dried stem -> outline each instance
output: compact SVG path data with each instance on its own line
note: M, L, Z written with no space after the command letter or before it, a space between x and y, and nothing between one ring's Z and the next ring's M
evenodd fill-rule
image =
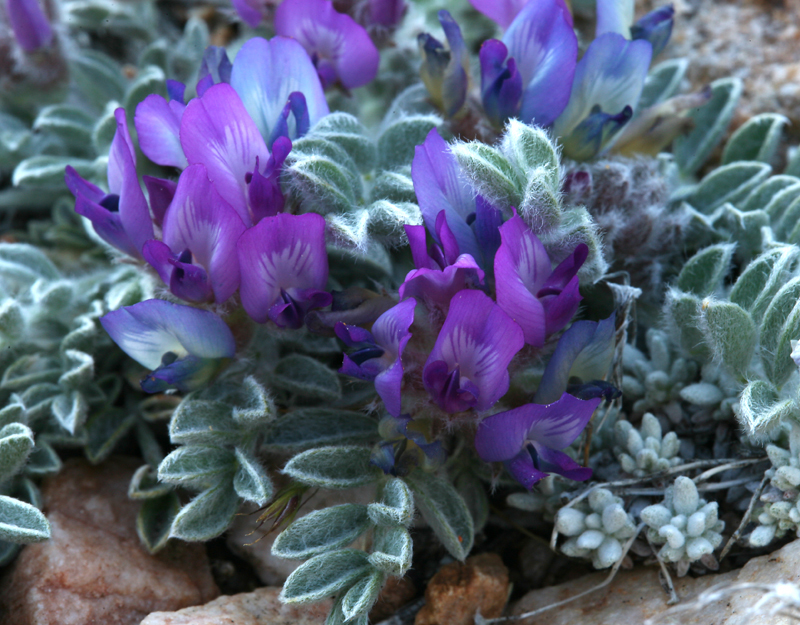
M738 527L728 540L721 553L719 559L720 563L733 546L740 538L745 526L748 524L753 510L766 484L770 478L765 476L754 493Z
M662 559L659 554L659 549L656 548L651 541L649 536L646 532L645 535L646 539L655 557L659 564L661 571L662 586L669 595L668 605L673 605L679 603L680 599L678 597L670 574L668 568Z

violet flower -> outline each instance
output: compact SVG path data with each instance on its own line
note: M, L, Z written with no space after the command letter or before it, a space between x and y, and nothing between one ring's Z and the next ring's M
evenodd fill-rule
M475 439L475 446L479 456L486 462L503 461L514 478L528 489L550 473L555 473L576 481L583 481L591 478L592 470L581 466L560 450L569 446L581 434L601 400L597 398L590 400L581 400L565 393L559 400L547 405L531 404L489 416L479 424Z
M207 89L215 84L224 83L230 83L231 79L232 65L224 48L216 46L209 46L204 51L203 58L198 73L198 80L196 88L197 95L201 97Z
M323 88L329 88L338 82L348 90L365 85L375 78L380 60L378 51L364 28L355 22L350 16L337 12L330 0L283 0L275 13L275 30L278 35L296 39L307 51L319 75Z
M332 299L330 294L324 291L328 276L328 262L325 244L325 219L316 214L293 215L281 213L273 217L266 217L240 237L237 245L241 275L240 295L243 307L250 317L260 324L270 319L279 326L297 329L303 325L305 316L309 310L328 306Z
M443 245L436 228L440 213L444 211L448 228L454 238L458 254L468 254L483 268L491 268L492 259L499 243L496 229L502 222L502 214L481 196L476 197L462 174L459 166L448 145L434 128L428 134L423 144L416 146L411 168L412 180L425 225L438 244Z
M615 313L606 319L599 322L585 320L577 321L570 326L559 339L557 346L546 367L533 401L538 404L548 404L557 400L565 391L581 399L593 399L597 397L610 400L619 396L622 392L603 380L608 374L613 358L615 346Z
M140 147L143 153L152 161L160 165L182 169L187 168L188 162L181 145L179 133L182 116L186 108L184 101L185 85L176 81L167 81L169 101L157 94L148 95L136 108L134 122Z
M364 380L374 380L376 390L390 414L399 417L401 410L401 391L403 374L402 353L412 334L409 330L414 320L415 299L411 298L401 302L381 315L372 326L372 332L358 327L340 322L335 325L336 335L348 346L360 345L359 349L349 355L345 354L342 367L338 372Z
M530 4L529 0L469 0L474 8L497 23L502 29L507 29L527 4ZM559 4L566 20L571 28L573 24L572 14L565 3L561 0Z
M423 383L435 403L447 413L461 412L473 408L479 411L487 410L507 392L509 385L508 365L524 344L523 331L486 294L476 290L464 290L453 296L446 319L423 369Z
M6 11L11 29L20 47L27 53L32 53L51 44L54 34L48 19L37 0L6 0Z
M240 18L252 28L256 29L265 16L266 3L265 0L231 0L231 3Z
M174 197L166 213L163 224L163 241L151 240L144 245L143 256L152 265L173 294L187 301L223 303L229 299L238 288L240 275L236 247L237 240L246 228L241 218L217 191L210 181L205 166L198 164L189 167L181 174Z
M149 393L161 392L171 387L186 392L206 384L226 361L235 356L235 341L230 329L221 318L212 312L159 300L152 299L110 312L100 319L102 325L114 341L130 356L145 367L154 370L141 383L142 389Z
M268 41L257 37L249 39L242 47L234 60L230 80L242 103L262 135L270 146L277 136L272 130L284 115L284 110L291 94L298 92L302 94L304 111L288 121L288 139L296 139L330 112L318 74L303 46L296 40L278 36ZM297 121L298 116L305 121L300 126Z
M411 296L422 300L429 309L437 308L446 313L452 298L457 292L467 288L474 288L483 283L485 275L470 254L459 254L458 245L448 226L445 211L441 211L437 217L435 230L438 239L443 242L441 246L435 243L426 249L425 226L404 226L408 238L413 260L417 269L410 271L399 289L399 296L402 301Z
M547 337L560 330L569 322L577 311L581 298L577 273L588 255L588 247L584 244L579 244L572 253L554 269L542 243L519 216L515 215L500 228L502 243L495 257L494 263L497 303L523 330L526 343L538 348L543 346Z
M487 113L495 125L501 126L508 117L517 116L522 122L550 126L566 107L569 100L577 60L578 46L576 38L562 0L538 0L526 4L513 21L503 37L502 46L487 40L480 52L482 75L482 96ZM522 97L516 105L520 88Z
M449 119L455 115L465 103L469 79L469 55L459 27L448 11L442 10L437 13L449 45L449 50L445 49L442 43L427 33L418 35L418 43L423 59L420 71L421 78L426 87L433 102Z
M403 0L368 0L369 14L369 23L381 26L387 28L392 28L398 25L402 19L407 8L407 3Z
M653 59L664 49L671 35L674 18L674 9L671 4L661 7L650 12L634 23L634 0L597 0L596 37L608 32L618 33L628 39L637 40L645 40L651 43L653 50L652 55Z
M645 40L628 41L621 35L609 32L602 35L592 42L577 66L574 77L572 91L567 107L554 123L553 134L561 137L564 155L575 160L587 160L596 156L611 139L633 115L633 109L639 99L649 67L652 53L652 46Z
M140 186L135 165L135 152L128 129L124 108L115 109L117 129L110 148L107 174L109 193L84 179L70 166L66 166L65 183L76 198L75 211L90 220L95 231L101 238L114 247L134 258L142 259L141 249L145 242L153 238L153 226L148 205Z

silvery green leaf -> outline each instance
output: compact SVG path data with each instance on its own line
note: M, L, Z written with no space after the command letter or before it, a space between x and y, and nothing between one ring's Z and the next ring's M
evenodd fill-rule
M405 574L411 565L413 553L411 536L404 526L377 526L374 532L372 552L369 556L369 561L372 566L388 575L401 576Z
M718 244L702 249L686 262L679 275L676 284L679 290L702 297L712 294L722 283L729 270L732 255L735 247L730 244Z
M771 113L763 113L753 117L739 127L731 136L724 148L721 162L725 164L737 161L758 161L770 163L774 156L781 138L783 127L790 121L782 115Z
M138 536L150 553L156 553L164 547L169 539L171 529L180 510L180 501L177 494L171 491L157 497L145 499L142 503L137 516L136 524Z
M305 448L346 443L368 442L376 439L378 435L377 420L358 412L319 407L295 410L277 419L265 441L265 444L293 448Z
M366 207L369 214L368 227L369 235L389 247L397 247L407 243L407 237L403 225L422 225L422 217L419 206L414 203L396 203L385 200L378 200Z
M800 179L794 176L784 175L773 175L751 192L751 193L741 204L741 210L746 211L765 209L777 194L788 188L797 185L800 189Z
M694 128L688 135L679 137L675 140L673 150L680 169L686 174L694 174L706 161L726 132L743 89L742 81L737 78L722 78L711 83L712 97L706 104L692 111L689 116L694 121Z
M377 152L375 144L367 135L367 130L358 119L351 115L343 112L334 112L322 118L309 132L308 135L321 137L338 145L345 150L362 172L371 171L375 165Z
M770 379L776 386L781 387L787 382L789 377L797 370L797 365L791 357L792 350L791 341L800 339L800 306L796 304L786 319L780 332L772 357L772 362Z
M715 356L721 359L722 363L733 373L742 375L747 371L755 349L757 334L755 325L749 314L742 308L734 303L719 301L713 301L702 305L702 322L701 327L704 331L706 344L710 347Z
M560 163L558 153L552 141L546 132L539 127L525 124L513 118L507 124L501 143L500 149L512 166L517 169L520 180L529 181L535 176L541 180L552 196L557 196L560 186Z
M459 164L462 171L476 192L480 194L493 204L499 206L519 206L523 198L524 188L513 166L503 154L495 148L480 142L458 142L451 144L451 152Z
M74 434L79 427L85 422L88 415L88 405L82 393L78 391L71 391L57 396L53 401L51 405L51 412L61 426L71 434Z
M150 464L146 464L139 467L131 479L128 490L128 497L132 499L140 499L142 500L159 498L174 491L174 487L170 484L159 481L157 471Z
M0 428L10 423L26 423L27 417L25 406L17 401L15 401L0 409Z
M232 478L237 469L237 458L233 451L225 447L217 446L188 445L177 448L165 457L158 468L158 476L159 480L173 484L197 486L201 487L217 476L229 474Z
M430 131L441 123L441 119L435 115L407 115L399 118L384 129L377 140L378 168L386 170L392 170L408 165L412 162L416 146L422 144Z
M705 344L703 335L698 327L702 302L699 297L673 289L669 289L667 295L664 307L664 313L666 318L674 327L678 334L681 347L689 353L698 357L702 357L708 354L708 348Z
M771 172L771 168L768 164L757 162L740 161L717 167L704 177L688 201L699 211L707 214L727 202L735 204L745 199L751 192L768 178Z
M26 420L31 421L51 415L51 406L56 397L61 394L62 390L58 385L47 383L30 385L19 397L21 403L25 406L26 416Z
M649 107L664 101L676 94L678 90L689 65L689 60L685 58L677 58L662 62L652 67L647 75L642 92L636 107L638 112Z
M219 535L227 529L234 517L239 507L240 500L229 479L223 479L216 485L209 488L198 495L188 504L181 509L173 520L169 537L189 541L206 541Z
M358 168L346 150L338 144L320 136L309 134L293 142L292 150L287 158L288 165L301 161L306 158L322 157L337 164L343 174L347 176L349 185L353 192L355 200L360 200L362 193L362 179L359 173Z
M28 543L41 542L50 538L50 527L46 518L36 507L13 498L0 495L0 539L15 543Z
M0 388L11 391L20 390L36 384L47 382L55 382L61 374L61 369L54 359L45 357L38 353L23 356L14 361L5 371L0 382Z
M312 512L292 522L275 540L272 547L272 555L285 559L302 560L347 546L372 526L367 511L367 507L359 504L343 504Z
M352 248L362 252L373 242L370 236L369 228L370 214L366 208L361 208L342 214L326 214L327 231L335 244L345 249Z
M166 76L162 68L155 65L150 65L142 68L136 77L129 85L123 101L124 108L128 111L135 111L137 105L149 95L156 94L166 97Z
M117 126L114 112L121 104L116 100L111 100L105 104L105 108L94 125L91 136L92 144L97 154L104 154L108 151L116 131Z
M90 462L97 463L108 457L120 441L126 436L136 423L136 413L116 408L110 408L92 415L86 422L86 430L87 438L85 452ZM58 399L53 405L54 412Z
M34 446L34 435L32 430L21 423L11 423L0 429L0 482L6 481L18 473L24 466Z
M383 526L396 525L409 526L413 520L414 512L414 503L413 494L409 487L402 479L393 477L384 485L380 502L368 504L368 514L373 523Z
M751 314L756 322L759 322L778 291L787 281L797 267L800 256L800 248L792 245L777 247L761 256L767 258L769 253L775 256L768 278L750 309Z
M539 233L547 251L551 258L564 258L573 252L577 243L585 243L589 249L588 257L579 270L578 275L582 284L593 284L602 278L608 270L608 265L604 258L601 237L596 223L586 208L582 206L576 206L564 211L561 215L561 222L558 227L548 232ZM532 228L536 229L535 223L528 223Z
M472 516L476 533L480 532L483 528L488 520L490 509L490 503L483 483L471 471L462 471L458 476L454 484L457 490L464 500Z
M59 377L58 384L67 389L77 389L85 386L91 382L94 377L94 372L95 362L92 356L84 352L70 349L64 351L63 356L64 368L65 372Z
M335 277L352 279L354 275L364 279L373 279L380 280L392 275L393 266L391 258L385 248L379 243L374 241L369 243L366 249L348 249L328 245L326 249L329 260L331 276Z
M773 367L777 353L778 344L784 324L800 298L800 277L795 277L782 286L776 294L767 308L760 326L759 333L761 345L761 356L768 378L773 379Z
M753 380L745 387L739 399L739 409L737 415L741 423L745 427L749 434L768 433L785 418L790 417L798 408L793 400L779 400L777 392L773 385L763 380Z
M67 165L73 166L80 176L91 179L96 173L96 165L94 161L60 156L38 155L26 159L19 163L15 169L12 178L12 184L17 186L56 187L65 187L64 178L64 170Z
M62 464L58 455L52 447L45 441L37 441L28 459L25 469L25 475L37 478L56 474L60 471Z
M42 312L63 314L64 310L71 304L74 296L74 292L73 285L67 280L53 281L39 280L32 285L30 293L34 302L42 309Z
M33 129L42 133L48 132L57 135L76 154L91 153L91 135L94 124L94 118L81 108L66 104L58 104L45 107L39 113L33 123Z
M17 282L29 286L41 278L52 280L57 280L62 276L46 255L38 249L30 245L19 243L4 243L0 248L0 284L10 281Z
M307 450L291 458L284 467L283 473L304 484L327 489L343 489L352 488L376 481L383 474L378 468L370 464L370 449L365 447L345 446L332 446Z
M243 451L237 447L235 451L238 466L233 483L234 488L239 496L246 501L250 501L262 506L272 498L274 490L272 483L263 467L253 455Z
M301 205L304 212L314 211L324 215L331 212L338 213L351 211L355 205L356 197L352 182L352 174L333 160L323 156L305 155L284 169L290 196Z
M349 586L370 571L367 555L363 551L351 549L344 549L315 556L298 567L285 581L280 597L284 603L309 603L333 595Z
M304 402L308 400L333 401L341 397L341 388L338 376L335 372L315 359L299 354L293 354L283 358L277 363L270 381L273 386L299 396Z
M417 469L409 475L406 480L416 496L415 501L423 516L451 555L460 561L464 561L471 550L474 537L474 526L472 516L463 499L447 480Z
M380 200L387 200L393 202L401 202L416 203L417 199L412 180L410 176L410 171L405 171L402 169L395 171L383 171L376 177L371 190L370 196L373 201Z
M14 339L18 339L24 330L25 326L25 320L20 306L14 299L8 299L0 303L0 338L4 338L7 340Z
M172 49L171 61L172 69L177 79L184 81L191 79L199 66L204 52L209 44L210 32L205 20L198 16L192 16L187 20L182 37Z
M716 210L712 218L712 223L717 233L724 235L732 242L736 242L735 259L743 264L762 251L764 246L764 234L762 229L770 225L769 216L762 210L756 210L745 212L739 210L730 203L726 203Z
M385 576L380 570L374 570L356 582L345 594L342 599L341 606L342 611L345 621L350 622L359 615L363 616L367 616L370 610L377 600L385 580Z
M71 75L80 92L92 103L98 108L102 108L110 100L122 101L126 88L126 81L122 73L121 67L112 59L104 53L95 50L83 49L79 54L71 57L70 62Z
M241 438L241 432L233 420L231 406L225 403L217 401L196 400L184 399L175 411L169 426L170 439L175 444L185 444L189 445L202 444L214 445L231 444L237 444Z
M75 350L87 352L90 351L94 344L94 340L98 334L97 324L91 319L83 315L75 320L77 326L72 330L63 338L59 349L63 353L69 350Z
M165 72L168 70L170 51L170 42L162 38L151 42L144 48L139 56L138 66L143 67L151 65L159 67Z
M156 469L163 459L164 455L161 446L156 438L150 425L143 419L137 420L135 433L137 441L142 457L148 465Z
M240 387L241 396L241 403L233 408L231 413L234 423L248 430L259 429L270 423L275 417L276 410L271 397L265 388L252 376L247 376Z
M794 206L800 196L800 184L793 184L779 191L772 197L764 208L765 212L769 215L771 220L775 225L779 224L790 207Z

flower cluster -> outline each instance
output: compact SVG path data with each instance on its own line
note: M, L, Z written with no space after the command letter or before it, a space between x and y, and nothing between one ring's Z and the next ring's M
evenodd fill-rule
M269 41L257 37L246 42L232 64L223 50L208 48L197 84L198 97L184 104L184 84L169 81L169 99L151 94L136 107L134 122L142 151L153 163L182 170L177 181L143 176L148 198L141 189L125 109L115 110L117 127L108 159L108 193L81 177L71 166L66 169L66 182L76 199L75 211L90 220L98 236L130 258L148 263L174 297L197 306L226 304L238 290L243 309L259 324L270 320L282 328L300 328L309 310L330 305L332 295L325 291L328 275L324 219L317 214L284 214L285 202L278 178L293 141L329 112L317 72L305 50L294 40L278 36ZM102 320L108 333L130 356L154 371L141 385L148 393L170 388L186 390L202 385L235 351L234 337L228 325L215 312L150 299L132 307L111 312Z

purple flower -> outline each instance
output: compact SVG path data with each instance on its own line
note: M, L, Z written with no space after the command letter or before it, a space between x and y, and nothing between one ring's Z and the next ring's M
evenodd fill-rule
M407 7L406 3L402 0L368 0L369 12L369 22L387 28L392 28L399 24L402 19Z
M587 160L594 157L632 116L634 108L639 99L649 67L652 53L652 46L645 40L628 41L621 35L609 32L600 36L592 42L576 68L571 95L567 107L553 125L553 134L561 137L564 153L568 157L577 160Z
M173 294L187 301L200 303L214 301L222 303L228 300L238 288L240 275L236 247L237 239L247 229L238 214L214 188L203 165L197 164L187 168L180 176L175 194L164 219L162 241L154 240L148 241L143 248L143 256L155 269Z
M446 455L440 441L436 440L429 442L430 434L430 421L426 419L413 420L409 415L400 415L399 417L389 416L383 418L378 427L384 439L372 450L370 463L380 468L386 474L397 476L405 476L418 466L432 471L445 463Z
M655 58L666 46L671 36L674 19L674 8L671 4L652 11L644 16L631 27L631 38L635 40L641 39L650 42L653 48L652 57Z
M418 43L423 59L420 74L433 102L449 118L454 116L462 107L466 100L469 75L469 56L459 27L448 11L442 9L438 14L439 20L445 33L449 46L449 51L437 40L427 33L418 35Z
M148 193L148 197L153 217L153 222L160 227L163 223L166 212L175 194L177 187L177 183L167 179L163 179L145 175L142 178Z
M576 481L583 481L591 478L592 470L580 466L566 454L558 450L568 447L583 431L601 400L599 398L586 401L575 398L565 393L558 401L546 405L528 404L515 409L489 416L479 424L475 439L475 446L479 456L486 462L503 461L514 478L528 489L550 473L555 473Z
M476 290L465 290L456 294L451 301L447 317L423 369L423 383L435 402L447 413L461 412L474 408L479 411L487 410L507 392L509 385L508 366L514 356L524 345L522 330L485 294Z
M150 393L159 392L171 388L186 391L192 390L208 382L224 363L235 355L235 341L230 329L221 318L212 312L159 300L146 300L135 305L112 311L101 318L101 323L113 340L133 359L153 371L141 383L143 390Z
M140 148L145 155L152 161L160 165L182 169L187 168L188 162L182 148L179 135L182 116L186 108L183 102L184 85L175 81L168 81L171 85L168 91L170 98L169 102L157 94L151 94L137 105L134 120Z
M331 302L331 295L324 291L328 276L328 262L325 245L325 220L319 215L310 213L302 215L280 214L262 219L259 223L242 234L237 244L241 275L240 293L243 307L250 317L259 323L265 323L269 318L279 326L297 329L302 326L306 313L312 309L328 306Z
M519 216L515 215L500 228L502 243L495 257L495 272L497 303L523 330L526 343L538 348L543 346L547 337L563 328L572 318L577 311L581 297L578 291L579 282L576 274L588 255L588 247L584 244L579 244L573 253L554 269L543 245L536 235L530 230Z
M616 33L621 35L627 39L630 39L630 29L634 16L634 0L597 0L596 5L596 25L595 38L607 33Z
M435 232L442 245L432 244L426 251L426 236L424 226L404 226L408 239L416 269L409 272L399 290L400 299L415 297L422 300L429 309L437 308L446 313L453 296L462 289L475 287L483 282L485 274L469 254L459 254L458 245L448 226L445 211L441 211L437 217Z
M484 111L491 122L498 128L502 127L507 119L517 116L521 108L523 92L522 76L517 67L515 59L508 57L508 50L505 44L499 40L491 39L484 42L480 50L479 56L481 68L481 94Z
M233 6L240 18L252 28L257 28L261 21L265 16L265 4L264 0L230 0Z
M190 164L203 164L206 168L210 179L220 193L233 207L247 226L255 223L246 177L256 169L257 161L267 164L270 155L265 142L236 92L230 85L222 83L210 87L202 97L193 99L186 107L180 123L180 142Z
M277 9L275 17L275 30L278 35L295 38L307 51L320 77L323 87L327 88L339 82L347 89L363 86L373 80L378 70L379 54L366 31L349 16L337 12L330 0L284 0Z
M338 337L349 346L361 345L356 352L344 356L343 365L339 372L364 380L374 380L376 391L383 400L388 412L395 416L399 416L401 411L401 391L403 374L402 353L412 334L409 330L414 320L414 310L417 302L413 298L403 301L381 315L372 326L372 332L342 322L336 323L335 330Z
M535 123L540 126L550 126L567 106L572 88L572 80L576 67L578 46L576 37L562 0L535 0L525 5L503 36L503 41L521 76L523 95L518 117L525 123Z
M606 319L599 322L584 320L575 322L560 338L555 351L549 360L533 401L538 404L548 404L557 400L565 391L582 399L600 397L611 399L619 395L619 390L602 380L607 376L613 358L615 343L615 313Z
M28 54L50 45L53 39L53 32L48 19L39 4L37 0L6 0L6 10L10 26L17 41L22 49Z
M201 97L207 89L215 84L224 83L230 83L231 79L232 65L224 48L216 46L208 46L204 52L203 58L198 73L198 82L196 87L197 95Z
M523 8L527 4L528 0L469 0L474 8L497 23L501 28L506 29L512 22L516 16Z
M273 216L282 211L285 203L285 199L281 189L279 179L282 167L292 147L291 141L285 137L279 137L272 145L272 153L263 170L259 170L259 159L256 157L256 166L253 172L246 175L246 181L248 185L248 197L253 218L256 223L265 217Z
M234 60L230 79L231 85L239 95L242 103L263 137L271 141L275 137L274 128L283 114L291 93L298 92L303 95L305 110L301 116L305 119L305 129L315 124L329 112L323 89L315 68L302 45L295 40L284 37L274 37L269 41L256 37L248 40L242 47ZM294 118L288 121L288 138L295 139L304 133Z
M141 249L146 241L153 238L153 227L148 205L140 186L135 165L135 152L128 129L124 108L116 108L115 113L117 129L110 148L107 174L109 193L105 192L95 185L80 177L71 165L66 167L65 182L76 199L75 211L91 221L94 229L103 240L132 257L142 259Z

